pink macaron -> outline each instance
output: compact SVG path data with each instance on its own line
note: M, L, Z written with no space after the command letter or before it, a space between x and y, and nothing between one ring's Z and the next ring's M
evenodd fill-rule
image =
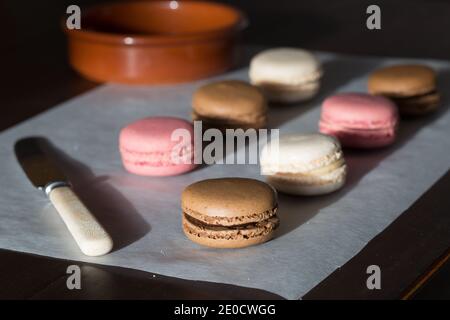
M355 148L373 148L385 146L392 144L395 140L398 121L398 113L395 104L387 98L360 93L344 93L334 95L329 97L323 102L319 127L320 132L334 136L338 138L343 146Z
M123 164L126 170L134 174L150 176L165 176L176 175L187 172L195 168L194 160L194 133L192 124L186 120L172 117L148 117L134 122L128 125L121 130L119 138L119 147Z

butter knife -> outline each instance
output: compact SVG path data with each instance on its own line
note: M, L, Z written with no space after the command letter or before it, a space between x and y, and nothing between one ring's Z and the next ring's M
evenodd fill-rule
M98 256L106 254L111 251L113 244L111 237L81 201L72 189L70 183L65 176L60 170L52 161L43 144L45 139L37 137L29 137L17 141L15 145L15 154L23 170L33 185L38 189L44 192L58 212L74 239L83 253L88 256Z

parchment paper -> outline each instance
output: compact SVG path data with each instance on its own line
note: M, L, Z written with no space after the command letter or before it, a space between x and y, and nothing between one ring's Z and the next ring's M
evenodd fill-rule
M183 188L192 182L211 177L241 176L262 179L257 165L216 165L202 168L182 176L163 178L140 177L128 174L122 169L117 146L117 139L120 128L132 121L149 115L169 115L190 118L190 95L204 81L174 86L136 87L105 85L67 102L0 134L0 247L8 249L50 256L133 268L180 278L218 282L263 289L291 299L300 297L361 250L367 242L380 232L426 191L450 166L450 115L447 97L450 86L450 62L420 61L440 69L440 86L444 96L444 106L439 113L425 119L402 122L398 143L390 148L363 152L345 151L349 169L348 184L340 191L326 196L305 198L279 195L281 226L276 239L262 245L236 250L220 250L201 247L186 239L181 228L180 194ZM105 257L91 258L82 255L60 218L44 196L32 187L16 161L13 151L14 142L22 136L40 135L48 138L60 151L59 158L81 197L110 232L116 244L115 251ZM339 91L366 91L366 75L379 65L406 61L401 60L342 56L324 53L319 56L324 63L325 75L320 96L306 104L271 108L269 125L281 128L281 133L316 131L320 104L327 95ZM218 78L233 78L247 80L247 68L241 68Z

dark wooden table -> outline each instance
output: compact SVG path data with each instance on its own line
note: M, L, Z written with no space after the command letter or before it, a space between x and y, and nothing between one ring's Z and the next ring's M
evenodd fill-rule
M275 46L299 46L312 49L347 53L448 59L450 55L450 42L444 31L450 30L450 3L442 0L377 1L382 10L382 30L370 31L365 28L365 9L372 2L357 0L327 1L323 0L310 1L266 0L239 2L235 0L226 2L236 4L248 13L251 23L243 39L248 43ZM450 199L447 194L450 189L450 173L448 173L393 223L366 246L361 252L308 293L303 299L324 298L390 299L403 298L450 298L450 265L447 261L450 255ZM34 1L0 0L1 70L0 104L2 112L0 119L0 130L4 130L80 93L97 86L77 76L69 67L66 60L65 40L58 23L68 4L86 5L102 1ZM153 277L151 274L135 270L54 259L0 249L0 298L12 299L85 298L149 298L154 299L177 298L275 299L280 297L263 291L213 283L188 281L162 276ZM379 264L383 271L382 290L367 290L365 269L368 264ZM66 269L69 264L78 264L82 268L83 290L68 291L65 283L67 278ZM0 146L3 152L12 146Z

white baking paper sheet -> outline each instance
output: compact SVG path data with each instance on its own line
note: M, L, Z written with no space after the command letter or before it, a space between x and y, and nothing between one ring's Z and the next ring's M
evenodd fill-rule
M132 268L180 278L218 282L263 289L296 300L360 251L371 239L385 228L417 199L450 168L450 117L448 96L450 92L450 62L419 61L440 69L439 83L444 96L444 106L439 113L426 119L405 121L401 125L398 142L390 148L363 152L346 151L349 168L348 184L340 191L326 196L305 198L279 195L280 231L275 239L262 245L236 250L221 250L201 247L191 242L184 236L181 227L180 193L187 184L206 178L238 176L262 179L257 165L217 165L205 167L181 176L162 178L140 177L126 173L121 165L117 144L119 129L131 121L148 116L167 115L189 118L191 93L205 81L173 86L136 87L115 85L105 85L62 104L0 134L0 247L13 250L60 258L64 258ZM33 188L15 159L13 148L15 140L28 135L46 136L64 155L59 158L79 194L112 235L116 245L115 251L103 257L92 258L82 255L59 217L43 195ZM307 104L271 108L269 125L281 128L281 133L316 131L320 104L326 96L336 92L366 91L367 74L381 65L407 61L403 59L389 59L353 57L321 53L325 72L321 94ZM214 79L226 78L247 80L247 67Z

